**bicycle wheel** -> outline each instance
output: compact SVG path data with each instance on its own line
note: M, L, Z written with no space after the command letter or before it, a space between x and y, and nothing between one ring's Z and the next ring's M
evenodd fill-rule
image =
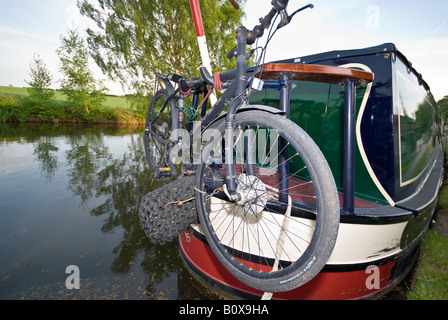
M157 174L164 175L168 177L174 176L176 174L171 170L175 170L169 158L169 153L172 146L170 139L172 129L171 126L171 110L174 104L170 101L166 102L169 96L168 92L165 88L156 92L150 103L146 117L144 139L146 157L149 167Z
M250 286L259 290L271 292L289 291L306 283L319 273L329 259L335 243L339 226L339 200L334 180L330 169L323 155L315 143L304 131L291 121L281 116L259 111L247 111L235 115L235 124L233 159L235 166L237 190L241 198L235 202L230 202L225 193L225 181L224 144L220 138L207 141L202 152L202 162L198 169L196 184L196 203L200 224L208 243L219 260L237 279ZM213 124L208 130L215 131L210 136L219 137L218 133L224 137L225 127L225 118Z

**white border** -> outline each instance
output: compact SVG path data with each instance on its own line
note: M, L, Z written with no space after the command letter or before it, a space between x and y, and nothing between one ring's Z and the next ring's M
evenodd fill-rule
M367 84L366 90L359 110L356 122L356 136L358 147L361 157L370 176L376 186L385 199L386 199L391 206L395 206L395 203L391 197L384 188L377 177L372 168L369 161L364 148L361 135L361 123L362 119L370 93L372 88L373 82ZM368 72L373 72L368 66L360 63L347 63L349 64L340 65L340 67L349 68L358 68Z

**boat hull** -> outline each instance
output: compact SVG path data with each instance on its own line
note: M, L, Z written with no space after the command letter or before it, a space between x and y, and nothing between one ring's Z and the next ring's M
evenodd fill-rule
M417 260L419 245L432 220L443 175L443 167L446 142L443 135L441 117L428 85L401 52L392 44L384 44L379 46L363 49L331 52L285 60L281 63L300 63L325 65L359 69L375 73L374 82L357 88L356 119L356 150L353 176L349 179L343 175L344 116L341 95L342 87L338 85L301 81L294 82L295 86L291 91L291 110L290 119L304 129L319 146L333 173L341 200L344 199L344 181L354 185L354 212L343 209L341 201L340 226L337 241L330 258L321 272L307 283L291 291L272 294L272 299L373 299L385 294L405 278ZM199 225L192 225L179 236L180 252L186 264L194 274L218 288L238 298L249 298L260 299L266 293L255 290L240 282L222 266L207 243ZM277 91L266 89L252 94L250 103L278 107L280 102Z
M441 148L434 157L434 164L420 190L412 199L414 209L403 206L381 206L369 204L364 201L355 201L355 214L341 214L339 232L334 249L326 265L318 275L302 286L290 291L274 293L270 299L298 300L303 299L319 300L336 299L375 299L385 294L396 286L407 276L417 260L421 240L431 224L437 202L438 191L443 178L443 152ZM207 243L199 225L192 225L179 235L179 244L181 256L192 273L208 283L234 297L241 299L261 299L266 293L254 289L237 280L219 261Z
M415 242L405 250L401 250L389 256L378 259L374 259L368 262L352 264L329 264L314 278L306 284L291 291L274 293L270 299L275 300L334 300L357 299L373 299L385 294L403 280L415 264L418 254L419 240ZM237 299L260 299L264 297L265 293L250 287L241 282L228 272L218 260L204 238L195 228L191 227L180 234L179 239L180 253L186 265L193 274L218 290Z

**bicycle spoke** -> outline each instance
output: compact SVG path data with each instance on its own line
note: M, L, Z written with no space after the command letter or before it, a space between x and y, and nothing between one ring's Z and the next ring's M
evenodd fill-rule
M312 162L305 157L306 151L297 147L298 139L293 132L288 133L261 125L257 119L247 116L244 121L237 126L240 131L235 131L232 153L221 150L220 154L233 155L232 160L237 198L231 202L223 191L216 191L226 183L228 164L224 163L220 166L203 164L198 171L203 191L207 194L200 197L199 203L203 228L207 235L214 235L207 241L212 241L219 250L215 252L221 261L228 261L230 270L236 269L244 275L262 282L280 278L303 267L298 261L309 259L309 254L304 254L309 250L314 250L315 246L311 244L323 234L316 232L326 205L321 201L322 193L320 189L316 189ZM224 133L225 125L224 120L219 132ZM276 158L280 154L285 155L280 159ZM224 142L220 148L226 148Z

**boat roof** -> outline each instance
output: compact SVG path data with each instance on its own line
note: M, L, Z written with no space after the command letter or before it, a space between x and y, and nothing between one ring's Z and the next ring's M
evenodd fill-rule
M399 57L403 62L406 66L410 72L414 73L418 79L420 84L424 87L426 91L430 91L430 87L423 79L422 75L413 67L411 62L406 58L404 54L399 51L394 43L383 43L383 44L375 46L359 49L337 50L321 53L310 55L279 61L285 63L295 63L318 64L323 61L330 60L360 56L363 56L373 54L381 54L392 53L394 58Z

